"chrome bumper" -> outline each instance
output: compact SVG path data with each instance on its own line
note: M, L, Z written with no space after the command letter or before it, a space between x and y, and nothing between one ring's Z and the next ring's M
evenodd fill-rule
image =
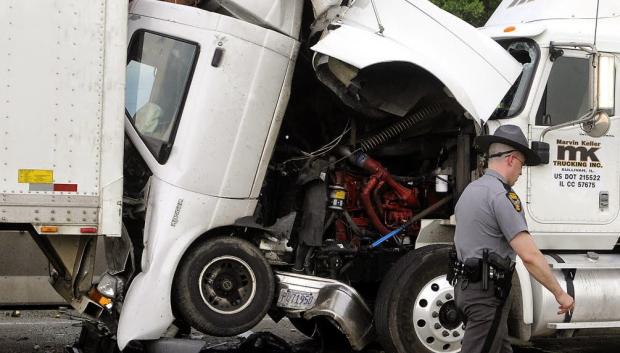
M292 290L309 293L313 293L316 297L314 304L308 308L298 309L279 307L289 314L299 315L308 320L322 316L327 316L337 323L338 327L345 335L354 350L359 351L374 340L373 314L356 290L338 281L329 279L286 272L276 271L277 287L276 296L283 290Z

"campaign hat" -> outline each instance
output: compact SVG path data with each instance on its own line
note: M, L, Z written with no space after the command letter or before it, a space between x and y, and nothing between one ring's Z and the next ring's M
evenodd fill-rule
M499 143L507 145L522 153L525 157L525 165L534 166L541 163L540 157L530 148L526 137L518 126L506 124L501 126L495 131L493 135L485 135L477 137L475 142L481 152L488 153L490 144Z

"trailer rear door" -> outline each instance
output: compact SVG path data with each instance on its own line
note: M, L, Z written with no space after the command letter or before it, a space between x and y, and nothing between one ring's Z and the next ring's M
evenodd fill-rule
M51 233L66 234L94 233L118 236L121 231L124 82L126 43L127 2L114 0L12 1L2 2L0 10L0 46L2 50L0 61L0 119L0 223L32 224L39 233L44 229Z

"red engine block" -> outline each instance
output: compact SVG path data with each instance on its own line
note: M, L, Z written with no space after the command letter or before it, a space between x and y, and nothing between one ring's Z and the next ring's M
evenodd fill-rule
M420 207L419 196L422 191L417 188L407 188L394 180L388 172L378 162L372 161L381 168L369 177L341 171L336 171L336 183L346 189L347 196L344 208L351 216L355 224L362 229L370 229L374 232L385 234L397 228L414 216ZM343 223L336 223L336 235L339 240L346 240L346 228ZM401 233L401 236L416 236L420 225L414 224Z

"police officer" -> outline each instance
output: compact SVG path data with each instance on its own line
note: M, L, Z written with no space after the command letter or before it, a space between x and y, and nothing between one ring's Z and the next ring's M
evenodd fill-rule
M456 305L464 320L466 328L462 344L462 353L513 352L507 337L507 314L510 306L507 301L516 255L520 257L530 274L553 294L559 305L558 314L573 313L574 299L563 290L551 272L548 263L535 244L528 230L521 202L512 188L520 175L524 165L532 166L540 164L540 159L528 146L527 140L519 128L513 125L502 125L493 135L477 137L477 144L482 151L487 151L488 168L482 177L468 185L459 199L455 209L456 223L455 246L461 270L458 274L455 286ZM504 259L513 266L489 265L488 256L498 259Z

